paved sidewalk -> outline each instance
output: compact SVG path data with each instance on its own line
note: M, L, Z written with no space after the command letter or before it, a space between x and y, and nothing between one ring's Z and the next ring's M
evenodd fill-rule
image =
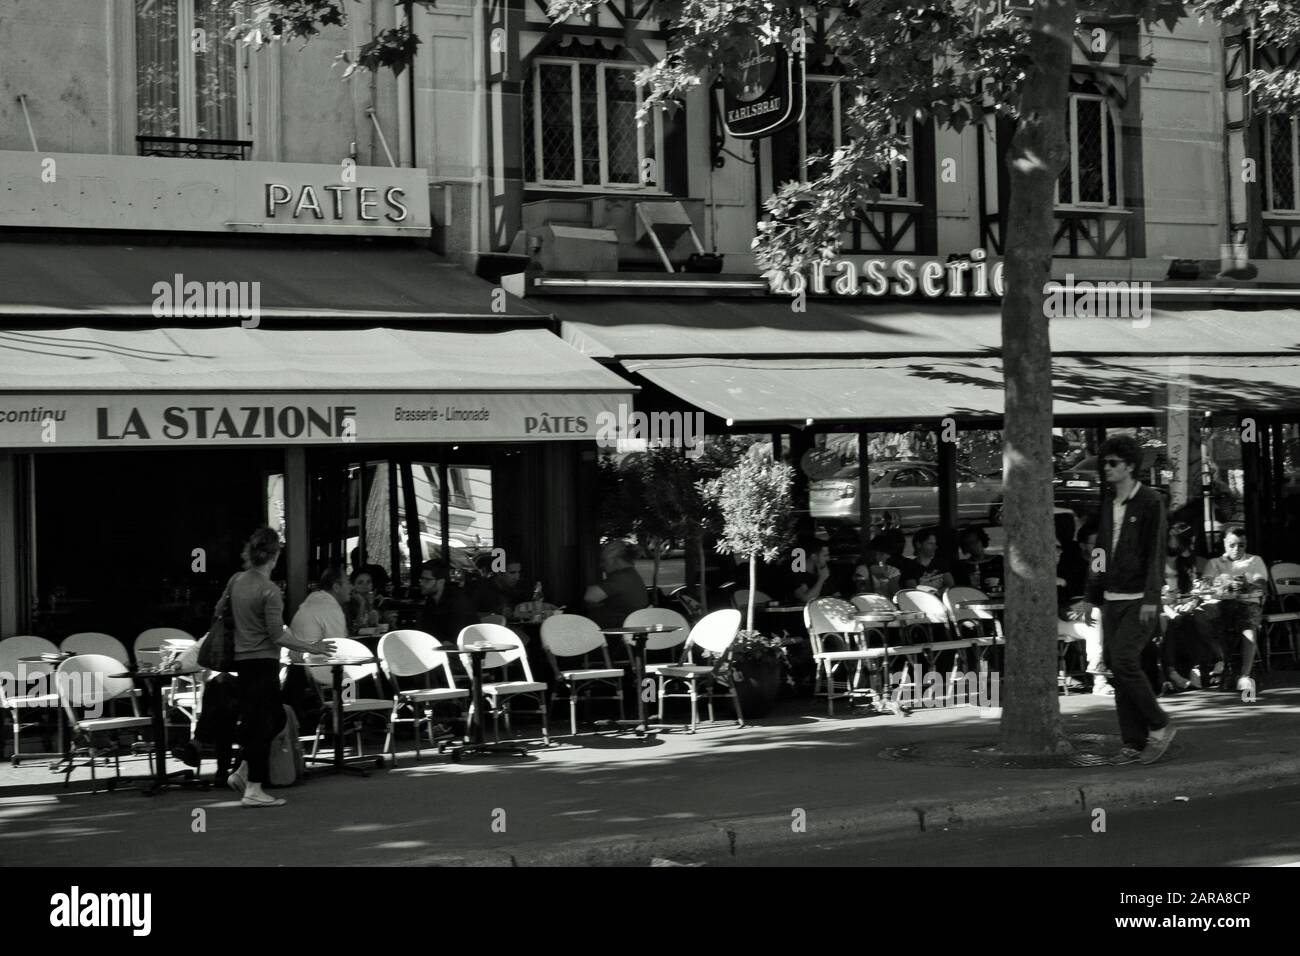
M883 748L943 739L997 739L997 723L968 708L918 711L912 716L826 717L808 702L744 728L720 722L692 736L674 730L650 741L585 735L523 758L479 758L458 766L434 756L362 779L322 777L282 792L289 806L261 812L240 808L230 792L174 792L152 799L132 790L89 795L88 772L78 771L70 791L43 765L0 769L0 865L339 865L358 864L509 865L622 863L644 865L653 857L708 859L771 850L786 841L908 833L921 827L967 826L1014 816L1021 819L1265 787L1300 780L1300 672L1281 672L1262 682L1259 702L1247 704L1227 693L1185 694L1164 701L1180 728L1175 759L1160 765L1043 770L933 766L882 759ZM1061 700L1066 732L1116 734L1113 699L1078 694ZM806 817L806 832L793 832L792 822ZM131 760L132 773L144 773L145 763Z

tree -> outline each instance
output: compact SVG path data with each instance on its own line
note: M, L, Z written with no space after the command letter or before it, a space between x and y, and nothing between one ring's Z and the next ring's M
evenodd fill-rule
M835 254L845 223L877 196L876 175L902 156L907 121L932 122L959 130L991 110L1018 123L1008 158L1010 184L1002 322L1005 399L1003 461L1008 541L1007 676L1001 746L1008 751L1037 754L1063 749L1051 635L1055 631L1051 493L1051 350L1042 290L1049 276L1056 182L1067 155L1064 128L1073 38L1080 14L1121 15L1172 28L1186 16L1212 17L1282 46L1300 42L1300 11L1291 0L1020 0L874 0L654 0L645 18L667 22L672 32L666 56L640 78L651 88L642 109L671 108L682 96L749 56L755 36L794 48L806 42L805 18L828 17L826 44L842 68L844 88L854 95L845 120L849 142L818 162L810 182L788 184L770 198L755 249L758 262L778 285ZM314 35L316 23L341 22L342 0L297 0L254 4L272 38ZM1247 86L1260 112L1300 112L1300 72L1284 69L1247 73ZM402 69L416 48L398 34L356 62L367 69ZM604 0L551 0L552 17L586 15Z
M757 589L757 560L774 561L789 540L793 525L791 492L794 470L790 465L764 457L746 456L718 477L700 484L700 491L705 501L717 509L721 519L721 536L717 546L718 553L741 555L747 559L749 571L749 594L746 617L746 631L753 632L754 595Z

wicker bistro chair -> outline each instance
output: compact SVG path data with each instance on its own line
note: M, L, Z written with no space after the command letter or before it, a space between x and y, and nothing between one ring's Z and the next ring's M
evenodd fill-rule
M948 651L955 651L950 677L955 678L959 660L966 669L968 651L977 645L978 637L957 637L953 622L943 601L932 591L921 589L903 589L895 595L894 600L899 610L913 618L909 626L909 650L917 648L927 670L933 670L935 655ZM942 639L934 640L932 628L938 628L943 635ZM909 661L915 666L915 654L909 654ZM891 655L896 652L891 648Z
M617 701L620 719L626 715L623 688L624 669L611 666L608 642L596 622L580 614L557 614L546 619L541 626L541 638L545 654L557 681L557 694L552 699L552 705L565 698L569 705L571 735L577 736L576 710L578 697L582 694L590 704L592 687L605 687L611 692L600 699ZM581 659L581 667L566 669L561 662L566 659ZM591 666L593 654L597 657L596 666ZM560 699L558 691L563 691L566 696Z
M380 666L394 690L385 748L395 767L397 760L394 744L396 724L411 723L415 737L415 761L421 760L420 729L424 725L431 746L442 752L448 737L435 737L433 708L437 705L468 700L470 692L455 685L448 652L443 650L436 638L425 632L407 629L390 632L382 636L378 645ZM400 679L421 679L425 686L402 689ZM431 680L441 674L443 686L431 686Z
M20 658L57 653L57 647L52 642L37 636L21 635L7 638L0 642L0 709L9 715L12 725L12 762L17 766L23 758L20 749L20 736L23 729L48 726L37 720L23 721L24 713L37 715L54 714L58 728L59 742L58 750L62 752L62 722L57 720L58 696L50 677L54 671L54 664L21 662Z
M945 592L942 600L952 622L954 631L957 636L970 639L976 654L977 667L983 664L990 648L1005 645L1001 616L992 610L967 607L973 603L984 603L990 600L985 593L973 587L956 586ZM993 634L988 635L990 624Z
M89 757L83 766L91 769L92 793L96 792L95 770L98 758L113 755L115 776L108 781L107 788L112 791L120 778L120 746L109 750L95 745L96 734L117 734L123 731L133 731L136 739L140 739L139 731L150 726L151 719L141 715L131 679L108 676L122 672L124 664L108 655L86 654L72 657L62 662L54 674L59 700L68 718L72 736L72 744L63 785L67 787L79 753ZM131 716L102 717L106 704L120 697L129 700L133 712ZM152 773L153 752L151 748L147 753ZM95 712L102 716L89 716Z
M1266 608L1261 618L1259 657L1264 668L1271 669L1271 658L1278 654L1289 655L1294 663L1300 655L1300 643L1297 638L1300 631L1300 564L1278 562L1269 568L1271 591L1277 610L1272 612ZM1274 633L1278 627L1283 627L1288 638L1284 649L1275 650Z
M743 716L733 680L729 674L731 648L739 632L741 617L739 610L727 609L709 613L693 627L683 650L682 663L658 667L658 720L663 722L664 702L667 697L688 698L691 702L690 734L696 732L701 687L706 692L703 696L707 703L710 723L714 720L713 702L716 697L729 696L735 709L737 724L743 726ZM717 657L713 665L695 663L693 657L694 648ZM686 693L668 693L667 688L674 683L686 685ZM726 695L717 693L724 676L727 690Z
M482 690L489 712L493 718L494 739L499 740L499 723L504 717L507 733L513 733L510 721L513 698L518 697L530 697L537 701L542 724L543 745L550 746L547 700L547 684L534 680L521 637L510 628L491 624L478 624L465 627L458 636L457 643L462 649L465 645L481 642L510 646L511 650L501 653L493 652L485 655L482 666L484 674ZM522 667L524 680L502 680L490 682L486 679L489 671L501 671L502 677L508 678L511 665L517 663ZM461 654L463 669L469 674L472 665L468 654Z
M875 707L883 697L872 687L860 688L861 676L865 667L870 675L872 670L879 671L888 654L887 642L880 631L882 637L879 648L866 647L867 637L862 624L853 617L859 613L869 613L850 603L836 598L820 598L806 605L804 619L810 640L815 664L814 696L826 696L828 716L834 716L834 700L848 699L851 707L855 697L867 696ZM826 650L825 638L832 635L838 637L845 646L842 650ZM843 681L835 681L835 671L852 664L852 674ZM896 617L891 606L889 617Z

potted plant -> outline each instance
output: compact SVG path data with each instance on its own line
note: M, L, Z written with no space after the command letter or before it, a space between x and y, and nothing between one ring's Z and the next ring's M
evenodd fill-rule
M790 465L757 455L745 457L714 479L700 483L701 496L720 514L720 534L716 548L719 553L739 555L747 560L749 571L749 589L744 628L731 649L732 676L746 716L761 716L771 710L779 693L784 652L780 641L760 634L754 629L754 596L757 590L757 560L773 561L779 556L792 531L791 487L794 473Z

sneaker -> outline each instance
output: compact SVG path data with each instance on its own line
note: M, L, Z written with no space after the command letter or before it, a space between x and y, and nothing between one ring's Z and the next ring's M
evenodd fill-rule
M1139 762L1143 752L1130 747L1123 747L1118 753L1110 757L1108 763L1113 766L1130 764Z
M1192 689L1198 690L1202 689L1201 673L1199 667L1195 667L1191 670L1188 681L1189 685Z
M245 807L255 808L266 807L277 807L286 805L286 799L267 796L262 798L244 797L241 801L241 805Z
M242 795L246 789L246 778L237 770L231 772L226 779L226 783L229 788L238 794Z
M1176 690L1185 690L1189 687L1191 682L1176 671L1170 670L1168 675L1169 681Z
M1255 681L1251 678L1247 676L1242 676L1236 683L1236 688L1238 692L1247 693L1253 697L1256 691Z
M1114 696L1114 688L1105 677L1097 676L1094 681L1092 691L1093 695Z
M1151 730L1148 737L1147 744L1141 753L1140 762L1145 765L1153 764L1162 758L1166 753L1177 732L1171 723L1157 730Z

